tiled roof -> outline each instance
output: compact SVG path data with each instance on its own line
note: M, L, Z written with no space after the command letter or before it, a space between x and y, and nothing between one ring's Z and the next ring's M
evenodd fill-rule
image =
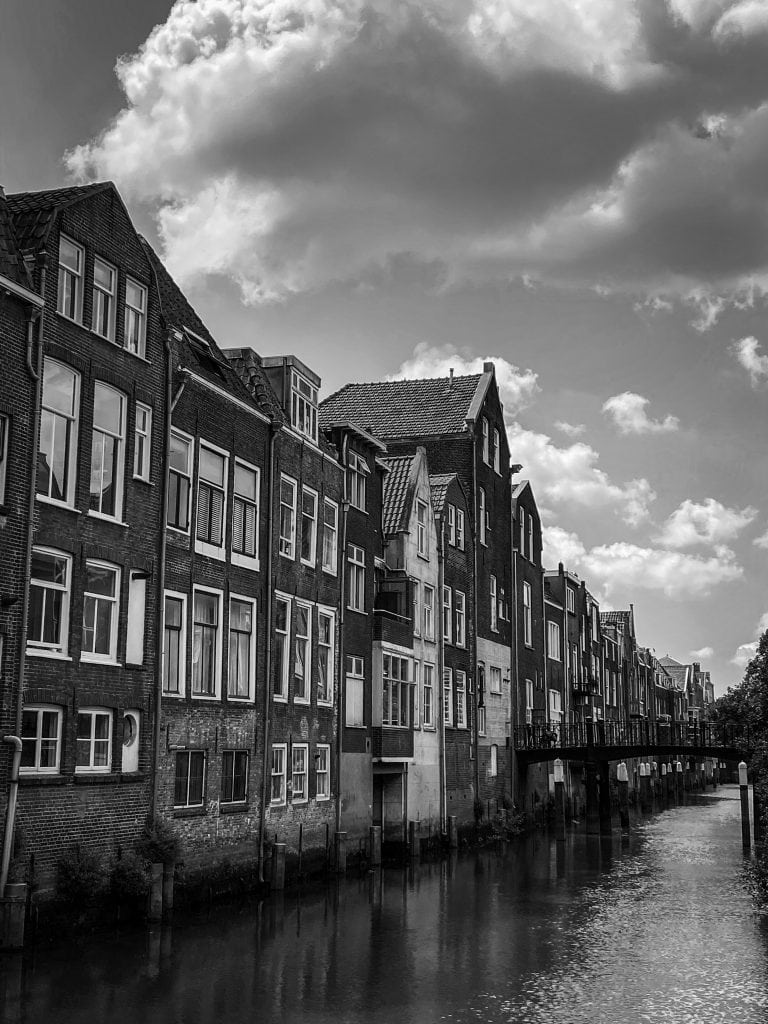
M658 660L663 667L685 667L680 663L668 655Z
M479 384L485 374L466 376L354 384L349 384L325 400L320 406L320 418L323 425L346 418L356 421L371 433L385 440L389 438L428 436L462 432Z
M285 417L281 407L272 387L264 372L259 356L255 351L249 348L223 350L223 355L229 362L235 372L261 407L277 422L284 422Z
M429 479L433 509L436 514L442 514L446 500L448 488L457 477L455 473L448 473L446 474L434 474L429 476Z
M619 624L623 625L629 622L630 612L628 611L612 611L602 612L601 610L600 616L601 624L606 624L610 625L615 624Z
M416 456L407 455L380 459L388 470L384 479L383 510L383 529L385 534L391 534L407 528L410 512L410 504L408 498L412 467Z
M28 288L30 285L23 262L17 250L16 240L6 198L0 187L0 274L14 283Z
M8 206L13 219L17 243L22 252L33 251L44 244L54 216L59 209L110 188L115 189L111 181L36 192L17 193L8 196Z

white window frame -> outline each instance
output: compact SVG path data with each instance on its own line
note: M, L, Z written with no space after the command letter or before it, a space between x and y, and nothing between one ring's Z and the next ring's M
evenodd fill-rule
M137 400L135 404L134 435L134 451L133 478L141 481L150 482L151 465L152 416L153 412L152 407ZM144 418L144 425L140 427L140 413Z
M291 661L292 669L290 674L292 699L295 704L309 704L311 699L312 673L312 643L314 619L312 603L295 599L293 609L293 643L291 649ZM304 685L304 693L301 697L296 695L296 681L298 677L296 673L298 646L300 640L305 642ZM298 609L306 610L307 634L298 634Z
M456 699L456 728L467 728L468 724L468 697L467 676L465 671L456 669L454 673L454 684Z
M500 433L497 427L493 429L493 468L497 474L501 475L500 454Z
M166 589L164 593L163 616L163 632L162 693L163 697L184 697L186 693L187 653L187 622L188 600L187 594ZM168 599L179 601L181 608L181 627L179 631L178 690L170 690L167 685L166 660L167 655L166 638L166 603Z
M454 597L455 631L454 637L456 646L461 647L466 647L466 596L464 592L456 590Z
M555 715L562 716L562 695L560 691L554 688L549 688L549 699L548 703L549 709L549 717L552 719Z
M317 606L317 657L315 681L315 690L318 705L332 707L334 703L336 624L335 610L325 606ZM327 653L327 678L326 682L327 694L326 698L320 699L320 676L321 654L325 649ZM323 643L321 631L321 621L325 617L330 623L329 636L330 640L328 644Z
M195 510L195 549L196 553L224 561L226 555L227 507L229 467L229 452L206 440L198 438L198 465ZM221 540L219 544L215 544L211 540L199 538L198 534L201 506L202 487L208 488L211 496L218 491L221 500L220 531ZM201 467L204 450L223 460L222 484L219 484L202 476ZM208 519L209 523L209 536L213 513L213 503L209 497Z
M60 706L36 703L23 706L23 713L34 712L36 716L35 736L25 735L23 728L21 732L22 752L25 744L34 741L34 765L20 765L19 770L20 775L59 775L60 769L62 738L62 732L63 710ZM41 767L41 748L44 741L55 742L55 764ZM56 734L44 737L42 733L42 726L43 716L46 712L56 714Z
M330 799L331 795L331 748L329 744L317 744L316 748L315 765L315 799L318 801L325 801Z
M148 289L133 278L127 275L125 288L124 323L124 332L123 343L125 351L145 359L146 351L146 334ZM131 287L136 288L139 292L141 299L139 306L129 300L129 291ZM131 337L132 333L136 335L135 345ZM137 330L132 332L133 323L137 325Z
M85 572L83 578L83 638L80 657L81 662L96 662L104 664L117 664L117 651L121 588L121 570L119 566L97 559L87 559L85 563ZM98 612L99 604L106 602L111 606L110 620L109 653L101 654L91 650L86 650L84 643L84 636L86 625L86 608L89 598L94 601L93 629L94 645L96 638L96 624L99 618ZM114 577L114 596L110 597L87 590L87 574L90 567L108 571Z
M489 751L488 778L496 778L498 775L498 744L491 744Z
M351 506L363 512L367 511L367 477L369 473L368 463L360 453L352 449L348 450L347 467L348 497Z
M307 803L309 799L309 745L306 743L293 743L291 747L291 803L300 804ZM301 796L296 795L297 787L295 782L296 778L303 779L303 792ZM303 770L297 771L297 766L301 763L297 755L303 754Z
M452 644L453 640L453 606L452 591L449 586L443 585L442 601L443 623L443 641L447 644Z
M528 558L531 562L535 562L534 541L534 522L532 514L528 513Z
M257 636L257 600L242 594L231 592L229 596L227 682L227 702L253 702L255 695ZM236 694L230 686L232 675L232 606L234 601L249 606L251 611L251 628L249 634L248 679L247 694ZM238 630L239 634L246 635L244 630Z
M448 515L447 519L448 527L448 544L451 546L456 546L456 516L457 508L452 504L448 504Z
M295 560L296 550L296 526L298 485L296 479L281 473L279 495L279 520L278 524L279 532L278 548L280 556L291 560ZM292 501L284 500L284 485L292 494Z
M338 553L339 507L338 503L327 497L323 498L323 525L322 570L335 577L338 572ZM333 512L333 523L329 522L327 514L329 510ZM326 545L326 537L332 538L330 545ZM327 548L330 549L330 557L326 557L329 552Z
M566 610L570 613L575 613L575 594L574 589L566 584Z
M525 557L526 532L525 527L525 522L526 516L525 509L521 507L519 510L520 537L519 538L519 549L521 557Z
M524 644L530 648L532 645L532 589L530 583L524 581L522 585L523 607L523 632Z
M435 675L435 665L430 662L424 662L422 670L422 700L421 704L422 712L422 727L425 729L435 729L435 689L434 685ZM426 696L429 691L429 701Z
M489 577L489 590L490 612L490 629L494 632L498 632L498 602L497 577L492 573Z
M171 441L177 441L186 447L186 470L170 466L170 455L169 453L168 482L168 493L169 497L166 515L166 528L189 536L191 528L192 465L194 446L194 437L176 428L171 428ZM170 501L171 477L176 477L180 481L186 481L186 527L173 524L168 520L171 510ZM177 495L180 490L177 485Z
M500 666L490 665L488 674L489 680L489 691L491 694L502 695L502 670ZM494 681L497 680L497 685Z
M259 535L260 527L260 505L261 483L260 468L239 457L235 457L232 490L232 518L230 548L230 556L232 564L259 571L260 565ZM235 549L235 517L237 508L241 505L243 509L243 535L245 539L245 521L250 510L253 516L254 551L252 555L245 551L239 551ZM237 477L238 469L255 475L255 500L237 490Z
M291 425L296 432L317 444L317 388L302 374L292 367L291 372Z
M301 564L315 568L317 556L318 516L319 502L319 496L317 491L307 486L302 486L301 493L301 505L300 520L301 524L299 552ZM309 524L309 554L305 557L304 548L304 530L307 523ZM309 498L311 509L311 514L307 514L305 502Z
M482 457L484 464L491 465L490 454L490 424L488 418L483 415L481 424L482 430Z
M273 627L274 644L273 651L272 668L273 678L268 681L271 691L273 700L279 702L287 702L291 660L292 653L291 642L292 612L292 602L289 595L277 592L275 596L275 619ZM279 693L275 691L275 681L274 674L277 663L274 651L279 642L283 650L281 682L281 689ZM278 630L277 625L277 608L278 602L286 607L286 617L285 630Z
M113 711L105 707L92 707L79 707L76 712L75 769L75 774L109 774L112 770L112 759L114 720ZM95 744L106 742L95 737L95 726L97 718L106 718L108 723L108 731L106 740L107 748L107 765L95 765ZM90 735L87 741L89 745L89 755L87 764L77 764L79 745L85 738L79 736L79 720L81 715L91 717Z
M446 727L453 727L453 672L452 668L446 666L443 670L443 722Z
M465 518L464 511L456 506L456 545L458 549L463 551L465 548Z
M428 508L427 503L420 499L416 499L416 530L417 556L429 560L428 543Z
M347 567L348 575L347 598L347 609L361 613L365 613L365 598L366 576L365 549L350 543L347 546Z
M526 722L528 724L532 723L533 719L534 702L535 698L535 689L533 680L527 679L525 681L525 690L526 704L525 706Z
M364 658L354 655L346 655L345 674L345 726L349 728L365 728L365 710L364 689L365 685L364 666ZM350 688L350 681L354 681L354 686ZM359 715L355 713L359 709Z
M412 591L412 608L413 630L413 634L416 638L421 636L421 606L420 583L418 579L411 579Z
M94 416L92 428L90 479L93 480L97 450L98 438L111 438L115 442L117 453L115 473L113 482L114 494L114 513L103 512L103 477L105 464L104 441L102 440L100 473L102 477L102 486L97 501L99 506L94 508L91 504L97 497L89 490L89 506L88 515L113 521L121 522L123 509L123 490L125 468L126 416L127 398L125 394L107 382L96 380L94 384ZM103 388L119 398L119 414L120 424L118 433L96 424L95 399L97 388Z
M78 437L80 405L81 376L75 369L59 360L46 357L44 363L40 436L38 446L40 454L47 457L49 472L47 492L37 492L37 499L60 506L72 508L74 505L76 490ZM58 367L70 374L72 379L72 399L70 412L64 412L45 404L45 371L50 367ZM66 477L64 498L56 498L52 496L52 486L54 478L52 461L50 457L54 454L62 427L57 427L57 419L64 420ZM43 449L43 442L49 439L50 434L50 450Z
M411 659L395 653L384 652L382 656L382 724L384 728L403 729L409 728L411 724L411 688L412 684ZM392 709L394 705L392 695L397 688L399 697L398 706L399 712L397 721L393 721ZM394 663L398 664L397 674L391 670ZM389 674L386 672L389 665ZM385 713L388 705L389 711Z
M56 309L58 314L76 323L82 323L84 266L85 260L85 251L83 247L68 236L61 234L59 240L57 299ZM62 257L62 242L66 242L76 250L77 259L74 267L65 263ZM64 303L65 287L66 282L71 284L75 300L71 303ZM74 309L72 314L66 311L65 305L69 305Z
M64 560L66 564L66 580L63 585L35 579L32 575L30 582L30 606L32 602L32 588L36 587L45 591L52 590L62 594L58 641L51 643L46 642L42 639L29 641L29 624L26 641L26 655L60 658L68 658L69 618L72 581L72 555L46 546L34 546L32 555L38 554ZM43 613L48 599L43 598ZM44 613L42 619L43 623L45 619Z
M285 805L287 796L287 744L283 743L276 744L274 742L271 746L270 781L270 806ZM276 798L275 794L275 779L280 779L280 789ZM276 769L276 755L280 755L277 759L277 772Z
M562 661L562 656L560 648L561 636L560 624L551 619L547 623L547 655L550 659L558 662Z
M486 496L486 492L483 487L479 487L479 540L482 545L487 546L487 519Z
M115 342L115 330L118 272L116 267L99 256L95 256L93 267L92 298L91 331L98 336L111 342ZM111 287L109 288L97 282L97 267L104 268L111 276ZM106 305L106 332L101 330L102 312Z
M420 729L421 678L421 663L414 658L411 663L412 681L411 689L412 699L412 724L414 729Z
M428 641L434 641L435 637L434 626L435 596L435 588L425 583L424 588L424 600L423 604L424 614L424 639Z
M195 700L205 701L218 700L221 694L222 670L223 619L223 591L212 588L195 585L192 592L191 612L192 616L192 663L190 679L190 696ZM215 636L213 693L195 692L195 630L196 626L195 601L198 594L216 598L217 620L215 628ZM198 656L202 657L202 646Z

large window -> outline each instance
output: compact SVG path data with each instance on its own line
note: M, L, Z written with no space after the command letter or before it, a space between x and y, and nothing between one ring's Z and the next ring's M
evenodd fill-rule
M76 761L76 773L100 772L105 774L111 770L112 732L112 712L106 709L94 708L83 708L78 711L77 720Z
M364 711L364 662L362 657L347 655L346 660L345 685L346 697L346 707L345 724L350 727L361 727L365 726Z
M417 542L417 554L421 557L428 558L428 533L427 529L428 517L428 506L422 500L417 500L416 505L416 516L417 522L416 526Z
M234 471L234 488L232 502L232 542L233 562L237 562L239 556L247 560L258 559L259 470L236 459Z
M463 509L456 508L456 545L460 550L464 550L465 544L465 517Z
M301 502L301 539L300 558L301 562L314 567L316 560L318 507L318 494L313 490L303 486Z
M224 545L224 531L226 496L226 486L228 459L226 455L201 442L199 448L198 487L196 521L196 539L200 545L199 550L206 554L216 555L221 553Z
M430 641L434 640L434 610L435 592L433 587L425 584L424 589L424 639Z
M113 341L115 336L115 312L117 281L117 273L116 269L98 257L94 259L92 302L92 317L91 326L93 331L108 340Z
M191 483L191 469L192 439L172 430L170 440L167 523L169 527L185 532L189 532L189 502Z
M253 696L255 676L255 627L256 623L255 602L246 598L231 597L230 602L229 631L228 685L227 690L229 698L248 699Z
M280 520L279 551L281 555L290 559L295 558L296 529L297 482L291 478L282 474L280 484Z
M482 417L482 457L484 462L490 465L490 426L487 417Z
M94 388L94 413L90 481L90 510L104 516L119 519L122 512L122 489L125 437L125 398L121 393L104 383L96 382Z
M422 723L425 728L434 728L435 723L434 718L434 678L435 668L433 664L424 662L423 669L422 702Z
M338 504L326 497L323 502L323 533L322 566L323 570L333 575L337 574L338 542Z
M496 694L502 694L502 674L500 666L490 666L489 673L489 688L491 693Z
M480 487L479 490L479 539L481 544L487 545L487 520L486 493L484 488Z
M221 660L220 651L220 614L221 594L195 590L193 600L193 625L192 696L212 697L218 695L219 668Z
M146 339L147 297L147 289L130 278L126 278L124 333L124 347L129 351L142 357L145 355Z
M523 598L523 636L525 645L532 646L532 594L531 585L527 582L523 582L522 588Z
M383 654L383 693L382 722L383 726L400 727L407 727L410 721L409 710L409 659L387 654Z
M451 668L447 667L443 671L443 719L446 726L453 726L453 672Z
M464 593L457 590L455 593L455 644L462 647L466 645L466 598Z
M134 452L134 461L133 474L135 478L146 481L150 480L152 419L152 408L137 401L135 409Z
M35 548L32 553L30 581L30 601L27 641L28 654L33 652L66 655L69 615L70 594L71 556L51 549Z
M280 700L287 700L289 663L290 639L290 600L278 595L275 599L275 615L274 632L272 693L274 698Z
M561 661L560 640L560 628L559 624L553 621L548 621L548 630L547 649L548 657L553 660Z
M315 791L317 800L325 800L329 799L331 794L330 785L330 745L324 744L318 744L316 749L315 768Z
M347 606L352 610L365 611L365 553L364 549L353 544L349 544L347 557L348 567L348 581Z
M317 441L317 389L302 376L293 369L291 381L291 419L292 425L297 431L315 442Z
M444 642L450 644L453 638L452 625L452 619L453 615L452 608L452 592L450 587L444 586L443 589L443 636Z
M293 744L291 751L291 798L293 803L306 802L308 798L308 744Z
M204 803L206 755L205 750L188 750L176 752L175 769L174 806L178 808L189 807L202 807Z
M489 580L490 621L490 628L494 631L498 631L498 605L497 580L495 575L490 575Z
M467 698L467 683L466 672L456 669L455 676L456 719L456 726L459 728L466 728L468 723Z
M293 676L293 700L300 702L308 702L311 659L311 640L312 610L311 606L296 602L294 606L295 632L294 639Z
M248 793L248 768L249 758L248 751L242 750L225 750L222 754L221 803L229 803L246 802Z
M348 456L348 469L347 478L350 504L361 511L366 511L366 478L369 472L366 460L356 452L350 450Z
M20 771L25 774L55 774L59 773L61 746L62 713L60 708L49 706L34 706L30 705L23 708L21 734L22 748Z
M286 800L286 762L287 748L286 744L272 744L270 804L284 804Z
M70 319L77 321L82 321L84 249L79 245L61 234L59 244L58 286L57 301L57 311Z
M39 450L36 485L38 494L51 500L73 505L75 496L75 487L80 377L76 372L63 364L46 358L44 368Z
M318 609L318 644L316 690L318 703L333 704L333 681L334 659L335 621L333 613Z
M566 585L566 608L569 613L575 613L575 593L573 588Z
M98 561L87 561L84 592L81 660L94 660L115 662L117 658L117 635L120 588L120 571L117 567Z
M501 465L500 460L501 456L500 441L500 434L498 429L494 427L493 434L493 467L496 473L501 474Z
M181 594L172 594L166 593L164 607L163 670L163 693L171 695L184 695L186 657L185 652L186 597Z
M526 705L525 709L526 715L526 722L530 724L533 720L534 700L534 682L529 679L525 679L526 697Z

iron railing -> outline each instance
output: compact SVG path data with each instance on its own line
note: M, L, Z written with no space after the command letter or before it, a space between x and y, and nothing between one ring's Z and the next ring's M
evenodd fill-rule
M725 750L748 750L752 747L748 728L730 723L723 724L672 722L661 722L634 719L627 721L587 721L574 723L552 722L536 722L514 729L514 746L520 750L533 750L595 746L624 746L692 748L719 748Z

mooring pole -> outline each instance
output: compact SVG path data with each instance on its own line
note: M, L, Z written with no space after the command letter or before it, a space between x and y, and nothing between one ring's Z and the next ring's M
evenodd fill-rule
M617 774L619 805L620 824L623 830L629 830L628 782L628 772L626 763L622 761L617 767Z
M555 826L556 840L565 841L565 813L564 790L564 769L562 759L558 758L554 762L554 789L555 811Z
M679 760L675 762L676 796L676 801L681 804L684 802L684 788L683 767L681 761Z
M742 761L738 765L741 805L742 833L742 843L745 851L749 851L751 847L750 825L749 816L748 781L747 768L746 762Z

